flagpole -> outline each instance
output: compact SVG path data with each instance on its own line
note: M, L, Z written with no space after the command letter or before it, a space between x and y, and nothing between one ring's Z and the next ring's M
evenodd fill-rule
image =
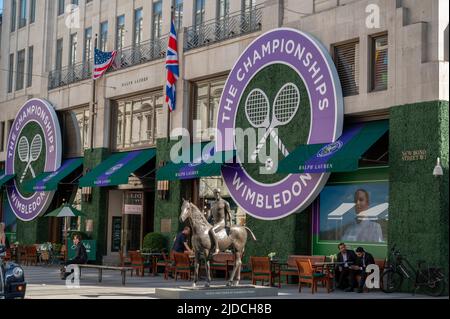
M96 32L95 36L93 52L93 63L91 67L92 67L92 98L91 102L89 116L90 114L90 150L93 151L94 145L94 125L95 117L94 112L95 114L96 96L96 82L94 78L95 60L95 49L97 49L98 41L98 35Z

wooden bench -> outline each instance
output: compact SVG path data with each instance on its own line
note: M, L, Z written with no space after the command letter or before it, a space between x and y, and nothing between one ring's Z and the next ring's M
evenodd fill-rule
M228 277L228 272L230 268L234 266L234 254L230 253L222 252L215 255L213 256L211 261L210 262L210 270L214 272L218 270L225 271L225 279L229 278Z
M126 276L126 272L129 271L133 272L134 268L130 267L124 267L110 266L98 265L82 264L78 264L79 268L93 269L97 269L98 271L98 282L101 283L102 281L102 276L103 270L107 270L120 271L121 273L122 281L122 285L125 286ZM81 273L80 276L81 278Z
M320 255L316 256L300 255L289 255L288 258L286 268L284 268L281 272L281 276L286 276L286 283L288 283L288 277L290 276L294 276L298 277L298 268L296 262L297 259L301 259L310 260L312 265L314 266L314 263L319 262L325 262L326 256L322 256Z

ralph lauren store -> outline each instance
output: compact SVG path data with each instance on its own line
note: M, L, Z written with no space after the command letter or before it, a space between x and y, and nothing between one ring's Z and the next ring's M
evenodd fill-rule
M70 219L68 228L81 231L97 242L97 262L116 262L120 250L142 249L143 238L150 232L163 233L169 246L182 225L178 222L182 198L189 199L203 211L207 211L213 198L213 189L220 188L222 197L230 203L234 223L247 225L258 239L247 243L245 256L264 256L274 251L281 260L292 254L332 255L337 253L337 243L344 242L354 248L362 246L377 258L386 258L390 245L395 244L413 260L422 259L448 269L448 134L448 101L430 101L394 106L382 112L346 116L344 101L350 86L343 75L347 70L334 60L318 40L297 30L281 28L267 32L252 42L244 51L226 77L191 83L193 111L190 118L216 130L214 135L200 133L198 139L169 139L161 137L164 103L161 89L112 101L112 148L90 149L87 138L89 111L69 112L57 116L51 104L41 99L30 100L19 111L8 141L8 156L0 182L2 189L2 214L12 241L26 244L61 241L65 227L62 219L44 216L65 202L79 208L84 216ZM379 49L375 84L380 91L387 86L387 50ZM254 129L263 133L252 142L246 135L242 140L238 129L247 133ZM174 147L186 162L170 156ZM211 161L217 155L222 161Z

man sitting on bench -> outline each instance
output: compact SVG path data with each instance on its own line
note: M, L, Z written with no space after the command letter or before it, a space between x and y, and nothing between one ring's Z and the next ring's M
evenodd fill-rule
M61 279L65 280L73 271L73 270L70 272L66 272L66 266L76 264L86 264L88 260L86 249L82 243L80 234L75 234L73 238L73 242L76 247L75 250L76 250L76 254L74 258L64 263L64 265L61 269Z

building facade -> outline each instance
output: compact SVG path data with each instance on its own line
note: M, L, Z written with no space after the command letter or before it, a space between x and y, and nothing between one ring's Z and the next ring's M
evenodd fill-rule
M59 183L52 208L67 200L76 203L88 217L71 221L70 227L87 233L97 241L97 257L105 262L115 262L121 249L132 250L142 248L143 237L150 232L162 232L170 243L180 227L178 218L182 198L189 198L203 209L208 209L214 187L222 188L224 197L230 201L236 220L252 228L258 240L248 244L246 256L275 252L282 257L291 254L334 254L338 241L347 240L353 246L362 244L378 257L386 257L388 246L395 243L407 254L447 268L448 255L448 2L443 0L344 0L161 0L157 1L123 0L60 1L40 0L5 0L2 25L0 61L0 161L5 161L8 134L19 109L30 98L47 99L57 111L62 132L63 159L83 157L83 167ZM229 73L245 48L263 33L282 27L292 28L312 35L329 51L339 75L344 101L344 125L373 122L387 123L388 129L360 158L358 171L332 173L322 193L307 209L278 220L260 220L245 214L232 199L221 176L167 182L158 180L155 172L169 161L170 147L176 141L169 139L168 132L176 128L184 128L197 135L193 143L214 140L207 128L214 128L221 97ZM341 224L346 214L335 211L344 198L353 203L360 189L365 189L373 204L384 208L376 217L382 233L379 240L359 240L346 236ZM105 187L89 186L78 188L77 180L113 155L153 149L156 154L135 170L126 183ZM2 219L19 242L30 243L61 240L62 222L55 219L40 217L30 223L16 220L3 191ZM169 115L164 99L165 58L171 14L177 27L180 69L176 110ZM103 51L118 50L115 67L94 85L91 79L94 43ZM442 177L434 177L432 173L439 156L444 172ZM339 222L330 216L340 215Z

